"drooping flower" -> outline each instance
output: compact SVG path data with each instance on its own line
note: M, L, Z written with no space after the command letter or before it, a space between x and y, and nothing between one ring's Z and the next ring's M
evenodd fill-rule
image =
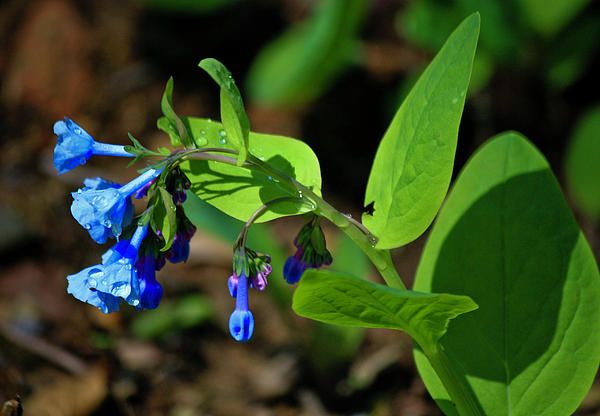
M235 293L236 303L235 309L231 315L229 321L229 327L231 336L237 341L242 342L248 341L252 336L254 328L254 320L252 312L249 310L248 297L248 292L249 284L247 276L242 272L238 277Z
M316 217L302 227L294 242L297 249L296 253L288 258L284 264L283 275L286 281L290 284L294 284L298 282L305 271L310 268L318 268L332 263L332 259L331 255L327 249L324 235Z
M135 179L123 186L100 189L85 187L71 194L74 200L71 206L71 212L74 218L87 230L94 241L101 243L105 243L109 237L113 236L117 237L121 234L124 223L127 218L128 210L130 203L130 195L138 190L161 173L160 169L149 169Z
M167 254L166 258L173 263L185 262L188 259L190 251L190 241L196 231L196 227L189 221L184 212L182 207L177 207L177 231L170 249Z
M191 182L188 178L178 166L169 172L169 176L167 177L166 186L167 191L172 195L175 204L180 205L184 203L187 197L186 192L191 186Z
M97 142L83 129L77 124L66 116L63 120L57 121L54 125L54 134L58 136L54 152L54 165L59 175L69 171L79 166L84 164L94 155L118 156L123 157L134 157L134 155L126 151L124 146Z
M68 287L67 292L71 294L76 298L99 308L102 312L107 313L119 310L119 300L124 300L129 304L138 308L142 307L142 287L136 262L141 245L148 232L148 224L142 226L138 226L131 238L122 240L105 252L102 257L102 263L85 269L73 275L68 276ZM147 295L147 305L152 305L154 295L151 288ZM148 285L144 282L144 289L148 291Z
M145 309L153 309L157 308L162 297L163 291L162 286L156 281L156 266L154 257L151 255L144 255L139 257L136 263L136 267L138 272L140 292L140 302L139 307Z

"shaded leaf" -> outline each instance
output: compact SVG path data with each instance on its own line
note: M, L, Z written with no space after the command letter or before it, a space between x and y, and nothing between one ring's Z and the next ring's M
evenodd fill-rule
M192 183L192 191L202 199L231 216L245 222L262 204L277 198L299 196L297 190L261 172L251 171L244 167L239 167L213 161L193 160L181 164L182 168ZM279 171L293 178L319 194L321 183L320 169L318 159L309 146L300 141L282 136L257 133L251 132L249 136L249 150L252 155L266 162ZM222 136L223 124L206 119L187 117L185 121L196 140L200 140L208 147L232 148L231 144ZM305 203L288 202L275 205L257 220L263 222L288 215L310 212L313 208Z
M572 415L593 382L600 358L600 276L592 253L573 217L546 160L526 139L515 133L506 133L496 137L481 148L464 168L443 208L427 243L416 276L414 290L449 293L471 297L481 308L456 320L441 342L447 353L454 361L454 371L467 379L486 415ZM449 397L425 358L419 353L415 353L419 370L431 395L450 415Z
M161 235L164 239L165 243L161 250L162 252L169 250L173 242L177 230L176 209L172 196L164 188L159 187L154 195L154 208L152 213L151 224L153 230Z

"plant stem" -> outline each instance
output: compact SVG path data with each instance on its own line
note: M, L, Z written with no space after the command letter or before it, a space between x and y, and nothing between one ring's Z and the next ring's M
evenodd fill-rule
M455 406L457 411L460 416L485 416L471 388L468 384L465 379L460 377L451 366L451 362L442 345L439 341L434 344L426 342L420 344L423 351L437 375L443 384L451 399Z

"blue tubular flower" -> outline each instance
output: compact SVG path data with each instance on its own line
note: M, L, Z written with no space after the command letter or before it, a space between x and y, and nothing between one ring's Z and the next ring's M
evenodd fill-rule
M296 253L287 259L284 266L283 273L286 282L290 284L294 284L298 282L305 271L310 268L318 268L332 263L332 259L331 255L327 249L324 235L318 222L318 218L316 217L305 225L300 231L294 242L297 249Z
M137 269L134 265L138 256L140 246L148 231L148 224L137 228L130 240L123 240L111 247L102 257L102 264L87 268L74 275L67 276L69 284L67 291L76 298L99 308L102 312L107 313L119 310L119 303L122 298L132 306L141 307L141 288ZM148 297L152 298L149 292Z
M248 305L248 288L249 284L248 279L243 272L239 276L236 291L236 307L230 317L229 324L230 334L236 341L243 342L247 341L252 337L254 326L254 319Z
M150 169L124 186L95 189L85 187L72 194L74 200L71 206L71 211L74 218L87 230L94 241L102 244L106 242L109 237L113 236L117 237L121 234L123 226L127 219L130 205L130 195L140 189L148 182L160 175L162 170Z
M153 309L157 308L162 297L163 291L161 286L156 279L156 269L155 260L152 255L140 256L136 263L136 267L138 271L140 292L140 302L139 307L145 309Z
M135 156L126 151L124 146L108 144L97 142L84 130L77 124L65 116L64 121L57 121L54 125L54 132L58 137L57 144L54 151L54 164L59 175L69 171L77 167L86 163L92 155L100 155L130 157Z

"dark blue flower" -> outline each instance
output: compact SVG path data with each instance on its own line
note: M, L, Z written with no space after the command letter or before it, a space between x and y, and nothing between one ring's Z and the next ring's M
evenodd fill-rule
M136 263L139 278L140 296L140 302L139 307L145 309L154 309L158 307L163 293L163 289L156 279L156 269L155 260L152 255L145 255L139 257Z
M177 220L178 228L171 247L166 256L169 261L173 263L184 262L188 259L190 251L190 241L196 231L196 227L189 221L184 212L182 207L177 207Z
M89 267L75 274L67 277L69 283L67 291L76 298L99 308L102 312L107 313L119 310L119 303L121 299L136 307L142 307L142 290L138 270L135 266L141 244L148 231L148 224L137 228L130 240L122 240L104 253L101 264ZM153 296L148 294L149 299Z
M92 155L100 155L130 157L135 156L126 151L124 146L108 144L97 142L83 129L69 118L65 117L63 121L57 121L54 125L54 132L57 136L57 142L54 152L54 166L60 175L86 163Z
M238 278L238 283L236 289L236 307L229 319L229 327L231 336L237 341L242 342L248 341L252 336L254 328L254 319L248 304L248 288L249 284L248 279L244 273L241 273Z
M94 241L101 243L105 243L109 237L121 235L123 225L127 220L131 208L130 195L138 190L161 173L161 170L150 169L124 186L99 189L85 187L72 194L74 200L71 206L71 211L74 218L87 230ZM87 184L96 184L99 179L95 179Z
M306 224L305 224L298 234L294 241L297 250L295 254L287 259L284 265L283 272L284 279L290 284L294 284L298 282L305 271L310 268L318 268L332 263L332 259L331 255L327 249L324 235L318 221L317 216Z

